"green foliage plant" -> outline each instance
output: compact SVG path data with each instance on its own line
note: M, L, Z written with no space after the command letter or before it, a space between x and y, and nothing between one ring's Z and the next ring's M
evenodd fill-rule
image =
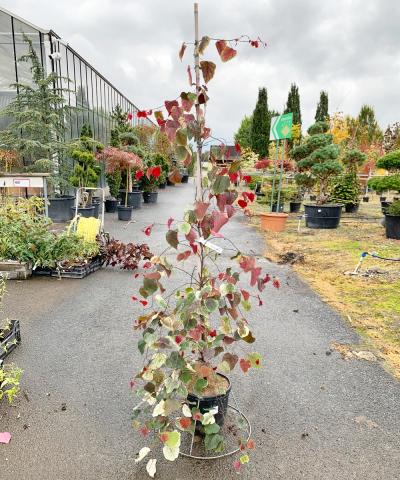
M378 193L381 193L385 191L395 191L400 192L400 150L395 150L386 154L380 158L377 162L377 167L385 169L389 171L391 175L383 177L376 177L369 180L368 186L374 190Z
M314 181L318 188L317 205L323 205L329 200L330 192L330 181L332 177L337 175L342 171L342 167L338 160L339 152L338 146L333 144L333 136L327 132L329 128L328 122L317 122L308 129L309 136L305 138L303 142L291 150L291 157L297 162L298 172L306 174L309 178L310 182Z
M396 216L400 217L400 200L397 200L390 205L387 211L389 215Z

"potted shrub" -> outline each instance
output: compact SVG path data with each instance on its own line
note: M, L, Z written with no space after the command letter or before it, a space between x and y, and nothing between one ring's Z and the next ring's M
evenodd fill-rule
M145 172L144 173L140 180L141 189L143 190L143 197L144 203L148 204L152 203L156 203L158 198L158 186L160 181L160 177L162 172L161 166L162 165L155 163L160 160L160 154L150 154L147 159Z
M124 221L130 221L131 219L133 206L129 204L129 195L132 191L132 175L135 171L135 178L139 178L142 173L140 169L142 166L142 160L134 153L114 147L106 147L97 157L99 161L104 161L106 166L106 171L108 174L112 174L116 171L123 172L125 173L126 186L124 193L123 204L117 206L118 215L118 219Z
M345 165L346 173L335 180L331 193L331 198L332 200L345 205L345 211L348 213L357 213L359 206L359 197L361 193L361 188L357 174L358 170L365 162L367 158L366 154L357 149L346 150L343 160L343 164Z
M70 179L70 183L75 187L80 189L78 212L82 217L91 217L95 216L96 206L92 204L93 190L84 191L85 187L97 187L101 171L100 167L97 163L95 153L101 151L102 145L92 140L92 135L91 126L84 124L81 130L80 139L72 145L71 156L75 161L75 165L73 170L73 174ZM98 206L97 211L98 214Z
M400 202L399 200L392 203L388 208L386 212L385 221L386 237L388 238L400 240Z
M105 205L105 211L108 213L114 213L117 211L117 207L119 203L118 197L122 180L121 171L116 169L113 173L106 173L107 183L109 187L110 196L106 198Z
M310 177L310 181L314 179L318 190L316 204L305 204L306 225L310 228L317 228L328 229L337 228L339 224L341 215L342 204L333 204L329 203L330 193L330 179L338 174L342 171L342 167L338 160L339 153L339 149L337 145L333 144L333 136L327 133L330 125L326 122L317 122L308 129L309 136L305 138L303 143L293 148L291 152L292 158L297 162L298 170Z

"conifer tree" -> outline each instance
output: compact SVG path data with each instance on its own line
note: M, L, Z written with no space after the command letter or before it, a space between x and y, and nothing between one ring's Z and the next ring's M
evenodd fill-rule
M325 91L321 91L320 94L320 99L317 108L315 116L315 121L317 122L321 122L325 121L329 119L328 106L328 93Z
M298 89L297 84L293 83L288 94L286 106L284 113L293 112L293 125L301 125L302 121L301 116L300 102L300 98Z
M260 157L265 157L268 153L270 123L271 119L269 110L268 109L268 100L266 88L260 88L259 91L257 103L253 113L250 137L251 141L251 147L253 151L260 155Z

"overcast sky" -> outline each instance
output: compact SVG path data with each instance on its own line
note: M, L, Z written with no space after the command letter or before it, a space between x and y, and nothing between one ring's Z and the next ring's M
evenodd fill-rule
M209 84L208 124L213 130L213 134L231 140L244 114L252 114L260 85L267 87L270 107L282 111L291 82L297 83L300 91L303 123L307 127L313 120L320 90L328 90L330 113L338 110L355 116L363 103L372 104L381 127L400 119L400 0L200 0L200 34L221 38L234 38L244 33L252 37L260 36L268 42L268 49L255 49L246 44L241 45L236 58L225 64L218 62L216 76ZM193 40L193 1L187 0L0 0L3 7L41 27L53 29L129 98L141 108L151 108L177 96L183 90L188 90L186 68L191 58L188 52L181 64L177 55L181 42ZM215 47L210 45L207 57L215 61Z

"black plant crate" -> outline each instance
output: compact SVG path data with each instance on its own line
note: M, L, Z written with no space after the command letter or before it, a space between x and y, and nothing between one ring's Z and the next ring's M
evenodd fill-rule
M0 329L0 360L4 360L8 354L12 352L21 341L20 328L19 320L11 320L10 323L9 328L4 329Z
M88 275L100 269L103 263L103 260L101 256L95 257L85 264L77 266L67 267L60 267L56 269L50 269L46 268L33 270L35 275L44 276L48 276L60 278L71 278L80 279L84 278Z

